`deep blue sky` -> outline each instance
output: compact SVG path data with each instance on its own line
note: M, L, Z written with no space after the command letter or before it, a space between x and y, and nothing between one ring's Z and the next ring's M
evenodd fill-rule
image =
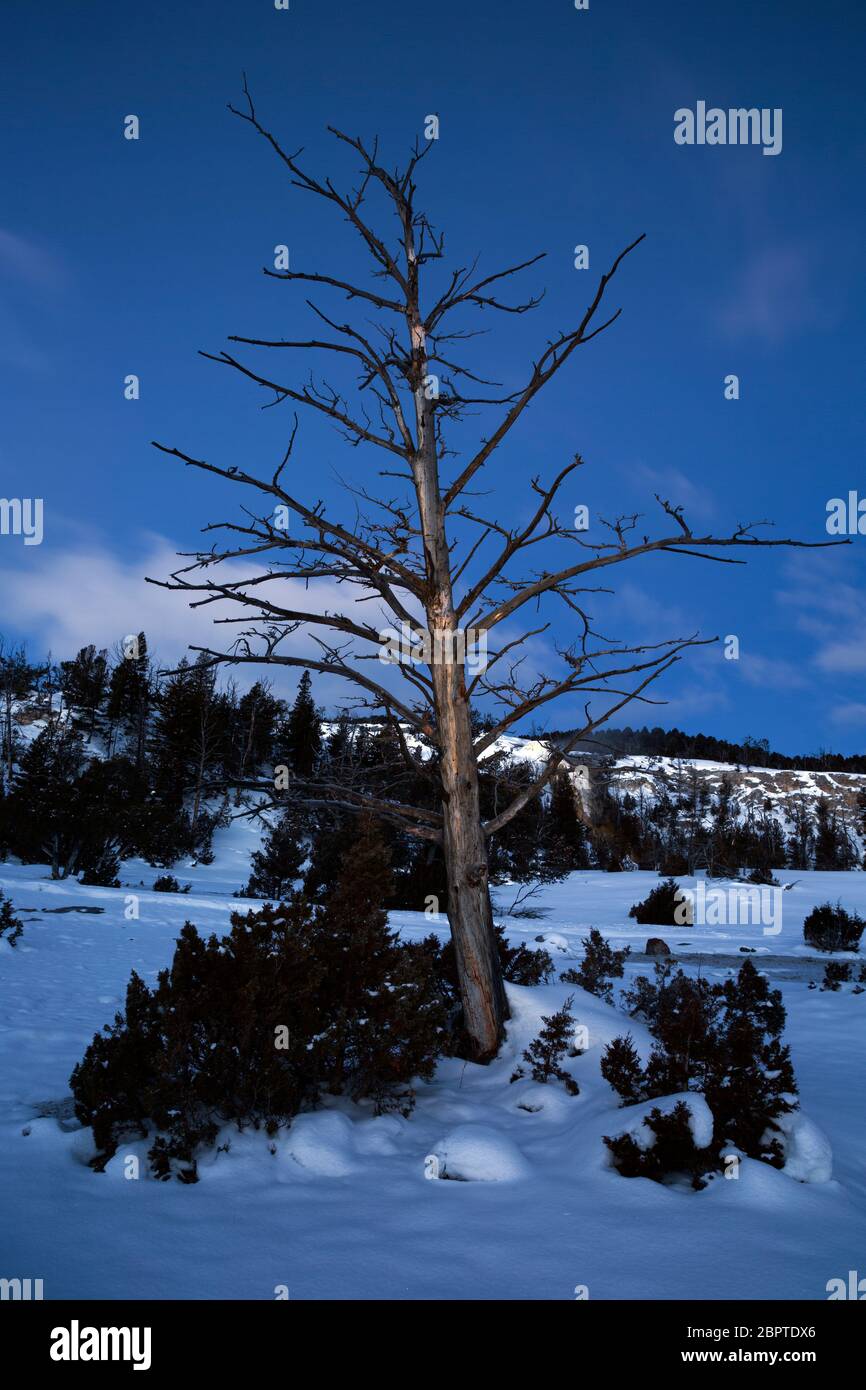
M596 515L655 510L654 491L684 503L697 528L728 530L735 521L772 517L778 534L822 539L827 499L866 486L864 462L864 215L866 14L854 0L735 0L723 6L684 0L592 0L589 12L575 12L571 0L332 4L295 0L286 14L265 0L76 5L3 0L0 256L0 496L45 498L45 541L37 548L0 536L1 631L63 656L85 639L105 646L145 624L160 654L173 659L191 632L182 601L140 583L237 502L229 490L155 454L152 437L222 463L267 467L279 456L289 421L285 410L260 411L262 393L195 354L234 333L308 336L303 290L263 279L276 242L290 244L293 265L347 277L364 272L352 235L324 205L294 189L258 137L226 111L246 69L262 119L315 170L351 187L356 168L325 130L327 123L379 140L386 163L400 159L431 111L440 114L442 138L423 166L419 196L459 264L479 252L483 270L545 250L549 258L525 280L547 296L535 315L483 320L494 331L468 345L467 362L514 389L546 336L575 322L608 260L640 231L648 234L611 289L621 321L578 355L536 404L487 478L487 507L504 522L525 516L530 476L555 472L579 449L587 463L562 507L585 501ZM667 709L633 712L632 722L666 723L738 739L750 733L789 751L862 750L866 736L863 537L838 552L760 553L745 569L656 556L621 571L618 600L602 612L607 634L652 641L693 631L739 635L741 661L699 652L666 678ZM674 111L703 99L711 105L783 108L784 151L773 159L754 147L684 148L673 143ZM379 460L313 421L302 423L297 476L331 504L338 496L334 472L373 484ZM125 373L141 376L141 401L123 401ZM572 269L574 244L590 245L591 271ZM140 116L140 141L122 139L123 116ZM725 374L740 375L741 400L724 401ZM550 722L567 727L578 715L565 701ZM564 609L556 636L570 638Z

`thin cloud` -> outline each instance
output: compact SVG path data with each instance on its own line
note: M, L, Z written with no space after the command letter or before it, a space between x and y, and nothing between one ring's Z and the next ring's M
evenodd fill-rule
M836 723L844 725L866 725L866 703L858 702L849 702L837 706L831 710L831 719Z
M851 674L866 671L866 645L862 634L824 645L815 656L815 665L822 671L839 674Z
M29 371L44 372L49 368L49 359L37 343L38 329L34 333L34 322L68 285L68 275L64 265L53 253L45 250L37 244L0 227L0 361Z
M639 462L628 469L629 479L637 485L650 491L653 495L657 494L675 506L682 506L687 519L692 516L707 518L713 515L717 510L715 501L705 488L699 487L685 474L673 467L657 468Z
M232 626L213 626L216 618L239 615L237 607L224 601L193 610L183 595L145 582L145 575L162 580L180 565L175 548L164 537L146 537L140 550L123 558L92 541L65 549L47 546L6 550L9 540L0 549L0 586L18 632L27 634L33 652L50 650L56 659L66 659L87 643L111 650L126 634L144 631L161 666L174 665L193 645L225 650L240 630ZM283 607L358 614L346 587L323 581L303 582L287 579L274 582L274 597ZM242 686L266 674L286 689L295 683L296 670L253 666L232 670ZM286 655L321 656L308 627L289 635L281 649ZM319 678L316 698L331 700L346 694L346 683L337 679ZM221 580L248 578L260 571L227 562L219 568ZM378 619L365 604L364 620L375 623ZM372 677L387 685L378 671Z
M44 290L53 290L66 283L67 275L64 266L54 253L46 251L35 242L23 238L0 227L0 273L13 277L19 284L23 280L32 286Z
M772 345L776 345L805 330L826 325L827 312L813 284L816 253L803 246L789 244L768 246L754 254L743 268L729 298L718 313L718 321L723 331L732 338L757 337Z
M767 657L759 653L743 649L737 664L740 675L747 684L760 688L780 690L801 689L808 687L810 683L800 666L783 659Z
M856 558L846 549L790 558L786 565L786 574L791 582L776 593L776 602L793 613L797 629L814 640L815 646L810 659L815 668L826 673L851 674L866 671L866 646L862 634L862 618L866 596L863 586L850 582L857 575Z

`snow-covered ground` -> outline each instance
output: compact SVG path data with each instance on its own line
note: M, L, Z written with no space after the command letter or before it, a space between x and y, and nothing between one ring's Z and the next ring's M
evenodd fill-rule
M817 1129L802 1128L788 1173L745 1159L737 1181L715 1180L700 1194L622 1178L609 1167L602 1136L619 1133L628 1120L599 1071L600 1052L612 1037L629 1030L642 1050L650 1042L643 1027L591 996L562 984L509 990L512 1015L502 1056L487 1069L447 1059L430 1085L421 1084L412 1117L374 1117L370 1109L339 1101L297 1120L272 1143L263 1134L228 1134L230 1148L201 1160L198 1185L125 1178L125 1159L148 1145L126 1144L101 1176L87 1167L91 1136L68 1118L68 1076L93 1034L120 1009L131 969L150 981L169 962L179 927L188 918L204 932L222 933L240 903L230 895L246 877L257 833L241 822L217 835L214 865L173 871L190 894L153 893L155 870L135 861L124 864L121 890L52 883L45 868L0 864L0 885L26 923L16 948L0 945L0 1277L43 1278L46 1298L271 1298L284 1285L292 1298L463 1298L571 1299L585 1285L591 1298L824 1299L827 1281L863 1267L866 1249L866 1118L863 1086L866 995L808 990L823 971L802 943L802 920L814 903L839 898L850 908L866 910L866 875L784 873L782 930L767 936L761 924L659 930L636 927L627 911L657 880L653 874L581 872L532 899L542 918L508 920L513 939L543 938L560 968L580 953L580 938L592 925L635 951L625 979L651 968L641 954L648 935L661 935L688 967L722 978L748 945L783 992L803 1112ZM508 1080L523 1048L570 992L590 1042L585 1054L566 1063L581 1091ZM397 912L392 920L408 937L448 928L417 914ZM517 889L501 888L496 895L500 910L511 904ZM462 1181L426 1180L435 1167ZM824 1135L834 1154L828 1181ZM129 894L137 895L138 918L130 915Z

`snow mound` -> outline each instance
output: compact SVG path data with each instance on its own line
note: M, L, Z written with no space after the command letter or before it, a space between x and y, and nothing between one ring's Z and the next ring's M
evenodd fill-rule
M684 1092L643 1102L624 1108L617 1117L619 1122L610 1137L615 1138L627 1135L633 1139L640 1150L645 1151L653 1147L656 1136L644 1122L653 1110L658 1109L664 1114L670 1113L680 1101L684 1102L690 1111L690 1128L696 1148L706 1148L713 1140L713 1116L703 1094L699 1092Z
M559 933L553 932L546 932L537 939L540 943L541 949L547 949L548 951L557 952L570 956L574 955L573 945L566 937Z
M831 1180L833 1158L831 1145L825 1133L812 1121L798 1110L777 1117L775 1123L782 1132L785 1157L783 1172L801 1182L821 1183Z
M357 1166L353 1125L345 1115L335 1111L318 1111L297 1116L292 1122L285 1148L289 1157L310 1173L326 1177L341 1177L350 1174Z
M486 1125L467 1123L458 1126L435 1145L431 1152L439 1161L439 1177L465 1181L511 1181L528 1176L530 1169L526 1159L514 1143L498 1130Z
M355 1123L354 1141L358 1153L362 1155L391 1155L398 1151L396 1141L402 1133L408 1121L393 1115L383 1115Z

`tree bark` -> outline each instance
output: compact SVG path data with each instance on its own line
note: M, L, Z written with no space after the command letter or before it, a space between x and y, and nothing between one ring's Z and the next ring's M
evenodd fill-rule
M463 666L456 665L437 667L433 685L437 688L438 726L442 748L441 773L444 818L443 845L448 887L448 917L456 954L465 1026L474 1061L487 1062L497 1054L508 1009L495 942L488 878L487 852L480 811L477 770L474 756Z
M489 887L487 854L480 807L478 776L464 666L454 642L457 627L452 588L451 557L445 530L445 505L440 491L434 408L425 388L429 379L426 336L419 306L416 259L411 224L405 227L408 269L407 319L412 347L412 382L417 428L417 450L411 462L424 547L427 588L425 608L432 649L430 664L438 738L443 809L443 847L448 887L448 917L456 955L465 1029L473 1060L485 1063L497 1055L509 1010L495 942Z

